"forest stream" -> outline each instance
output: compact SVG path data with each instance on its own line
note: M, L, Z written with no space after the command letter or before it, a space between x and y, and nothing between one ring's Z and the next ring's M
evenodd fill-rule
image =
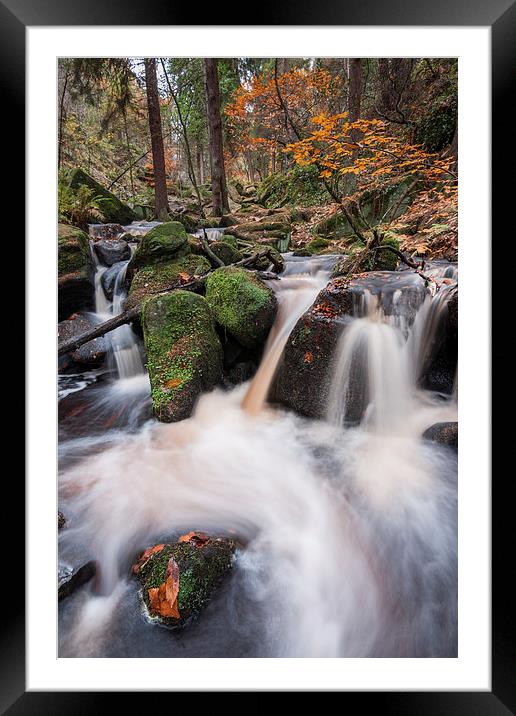
M353 306L351 314L334 319L339 333L331 357L330 389L323 397L323 419L287 409L273 388L292 333L328 284L337 256L329 254L305 258L283 253L284 268L278 279L268 281L279 307L254 377L238 385L218 386L202 394L191 417L167 424L152 417L150 389L141 337L127 324L106 335L107 359L102 367L60 375L59 507L67 518L66 528L59 531L60 579L82 564L95 562L95 576L59 603L59 656L70 657L452 657L457 655L457 453L448 446L421 437L431 425L457 421L457 384L450 394L422 387L420 377L434 356L448 301L457 289L457 265L446 261L428 262L425 274L445 283L434 293L418 274L408 269L372 272L353 288ZM193 531L231 539L236 545L231 568L202 612L180 628L165 628L150 615L131 568L143 550ZM94 324L121 312L126 293L124 278L130 259L115 264L112 298L107 298L101 279L106 267L96 261ZM357 385L363 404L357 408Z

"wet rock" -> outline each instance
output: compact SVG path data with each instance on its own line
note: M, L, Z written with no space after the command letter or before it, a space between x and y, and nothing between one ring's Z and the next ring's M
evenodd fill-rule
M308 255L316 255L322 252L330 246L330 241L322 237L316 237L309 242L308 242L304 248Z
M257 367L253 361L238 362L230 369L227 372L225 378L230 385L238 385L247 381L254 377Z
M192 254L172 262L145 266L136 273L131 283L129 293L124 306L126 310L131 308L142 302L144 298L158 293L174 285L188 283L210 271L212 266L205 257Z
M240 261L243 257L241 253L231 242L225 239L213 242L210 246L210 248L215 255L226 265L232 264Z
M58 600L60 601L69 596L79 587L83 585L92 579L96 572L96 566L94 561L90 561L78 567L72 567L60 564L58 567Z
M446 310L442 325L436 336L436 344L432 349L433 356L429 364L425 369L420 381L422 388L451 395L453 391L457 367L458 343L458 290L454 290L447 304Z
M254 348L265 341L276 316L277 308L277 302L274 292L251 272L237 267L225 267L216 270L208 278L206 284L206 299L213 313L218 324L228 331L242 346L249 348Z
M280 404L302 415L319 418L325 415L331 380L331 371L335 349L343 327L343 321L353 313L354 295L346 279L338 278L332 280L318 295L313 305L299 320L290 335L269 394L269 400Z
M88 342L69 354L73 362L81 366L97 366L104 361L107 350L107 343L105 337L98 337ZM95 324L86 316L79 314L74 314L70 319L63 321L58 324L58 341L62 342L83 334L95 327Z
M111 239L120 238L124 233L124 228L122 225L115 223L111 223L107 224L95 224L89 226L89 235L96 241L102 239Z
M442 422L440 423L436 423L426 430L423 434L423 439L424 439L442 444L447 445L457 450L458 446L458 422Z
M140 583L140 594L150 616L156 619L162 626L173 627L183 625L205 607L217 586L230 569L234 559L235 543L228 539L208 537L202 533L190 533L180 538L177 543L157 545L143 553L133 569Z
M95 197L101 197L106 200L102 204L102 212L108 222L113 222L121 225L128 224L137 219L137 215L128 205L123 202L115 195L100 184L83 170L78 168L67 171L64 179L72 189L76 190L81 186L85 186L93 190Z
M202 296L187 291L178 290L158 296L145 301L142 313L145 346L148 360L147 367L151 383L153 408L157 418L164 422L173 422L189 417L200 394L213 388L222 379L222 348L216 332L213 315L207 302Z
M58 224L58 310L59 320L63 320L69 317L72 313L83 309L92 310L94 306L94 292L93 271L88 236L81 230L70 225Z
M119 239L102 239L94 243L94 249L100 262L105 266L110 267L117 263L128 260L131 256L131 251L129 245L126 241Z
M117 278L125 263L125 261L116 262L105 271L103 273L101 277L101 283L105 294L107 298L111 301L113 300L115 286Z
M146 265L153 265L170 261L184 256L190 253L190 247L188 241L188 235L183 225L178 222L166 222L155 227L144 236L140 242L127 268L131 271Z
M63 528L65 526L66 522L65 518L63 514L59 509L58 512L58 516L57 520L58 528L59 529Z

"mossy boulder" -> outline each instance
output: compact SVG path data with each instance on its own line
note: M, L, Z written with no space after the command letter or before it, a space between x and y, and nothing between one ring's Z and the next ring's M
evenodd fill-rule
M188 291L176 290L169 293L145 299L142 314L144 338L147 360L147 367L151 383L153 408L156 416L161 422L175 422L189 417L200 394L213 388L222 379L222 348L215 329L214 319L207 301L201 296Z
M153 265L168 262L186 255L191 252L190 246L188 240L188 235L183 225L178 222L166 222L155 227L145 234L134 253L129 265L130 270L136 269L146 265Z
M269 244L281 251L287 251L289 245L292 227L291 226L289 213L278 213L263 218L257 221L242 223L232 227L231 231L237 238L253 242Z
M211 270L211 266L208 260L202 256L192 254L171 262L145 266L134 275L124 307L126 310L132 308L141 303L147 297L165 290L173 285L181 283L188 283L196 277L202 276Z
M243 258L241 253L233 244L225 239L211 243L210 248L215 255L226 265L235 263Z
M215 270L208 278L206 284L206 299L213 312L217 322L243 346L251 349L257 347L265 341L276 316L277 308L277 302L274 292L251 272L237 267L226 267Z
M130 223L138 218L137 214L126 204L110 191L105 188L82 169L76 168L65 173L64 178L72 190L76 190L81 186L86 186L94 191L94 196L99 196L106 200L102 204L102 212L108 222L114 222L122 225Z
M181 537L179 542L157 545L144 552L132 569L140 583L140 594L150 617L154 619L163 626L172 627L182 626L204 608L223 578L231 568L234 560L235 543L230 539L208 537L202 533L190 533Z
M343 319L353 313L354 298L347 279L338 278L331 281L318 295L313 305L298 321L289 337L269 394L269 400L280 404L302 415L314 418L323 418L325 414L331 383L333 359L336 346L342 331Z
M67 319L73 313L83 309L94 309L94 294L93 269L88 236L81 230L70 225L58 224L58 312L60 321Z
M308 251L310 255L316 255L322 252L326 249L331 246L331 242L329 240L322 237L316 237L306 244L304 248Z
M377 251L374 261L374 270L395 270L398 263L398 258L395 253L387 250ZM400 242L397 236L392 232L389 231L384 233L381 239L381 245L390 246L399 251L400 249Z

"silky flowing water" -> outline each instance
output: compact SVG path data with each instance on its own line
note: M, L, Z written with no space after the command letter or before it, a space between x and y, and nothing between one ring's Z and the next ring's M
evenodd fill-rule
M455 398L419 390L417 378L431 350L444 299L417 288L415 292L364 290L357 298L355 314L344 325L334 358L333 381L326 420L309 420L267 403L267 393L292 328L328 280L334 257L301 260L289 255L281 281L272 282L280 307L255 379L231 390L217 389L200 397L193 417L175 424L160 424L149 417L149 387L145 372L121 379L113 375L71 395L83 397L88 407L81 414L80 427L64 429L60 445L59 504L69 521L59 538L61 560L72 564L94 558L98 566L97 578L60 604L59 652L61 656L162 657L403 657L456 656L457 646L457 524L456 455L448 448L420 439L424 430L435 422L457 419ZM129 567L142 549L192 530L234 537L240 545L233 570L200 616L184 629L171 631L147 621ZM357 369L367 385L367 405L361 421L352 425L345 417L350 374Z

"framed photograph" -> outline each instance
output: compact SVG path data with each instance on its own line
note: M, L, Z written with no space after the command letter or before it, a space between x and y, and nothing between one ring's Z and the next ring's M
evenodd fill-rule
M192 13L155 3L125 5L122 24L113 7L94 4L0 0L5 108L13 119L5 166L20 166L21 147L26 146L26 197L11 190L17 227L26 216L27 338L27 478L14 499L26 504L25 604L21 568L9 590L12 605L3 636L2 710L11 713L64 713L101 708L108 691L337 691L393 713L511 713L516 707L506 572L509 528L507 485L491 479L491 456L507 443L505 426L491 436L491 377L507 373L507 348L489 345L503 302L491 315L491 241L510 205L508 183L498 180L491 195L491 172L511 163L506 129L496 128L514 76L516 11L509 0L480 7L447 4L296 7L296 17L278 8L260 12L254 25L221 24L209 8L203 25L190 25Z

